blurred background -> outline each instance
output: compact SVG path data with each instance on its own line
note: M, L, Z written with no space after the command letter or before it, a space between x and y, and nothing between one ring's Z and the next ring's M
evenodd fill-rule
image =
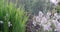
M41 12L46 13L47 11L51 11L51 10L55 9L58 4L58 3L60 0L18 0L17 4L18 2L17 7L21 5L24 5L25 10L29 12L37 15L39 11L43 11ZM17 1L13 0L11 1L14 3Z
M0 32L60 32L59 29L60 31L60 0L0 0Z

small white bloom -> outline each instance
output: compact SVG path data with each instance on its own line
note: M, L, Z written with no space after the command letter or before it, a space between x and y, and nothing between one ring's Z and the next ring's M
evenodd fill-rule
M43 15L43 14L40 10L39 12L39 17L42 17Z
M57 27L56 25L56 30L60 32L60 23L58 23Z
M57 31L57 29L54 29L54 31Z
M46 17L48 19L50 19L51 13L52 12L47 12Z
M43 24L47 23L47 20L44 16L41 21L41 24Z
M11 26L13 25L11 24L10 24Z
M36 22L34 20L33 25L36 26Z
M47 16L50 16L51 14L51 12L47 12Z
M54 16L54 18L59 19L60 18L60 14L59 16L58 13L55 13Z
M56 27L59 22L56 20L52 20L52 22L55 26Z
M47 25L51 26L51 22L48 22Z
M55 13L54 16L57 16L57 13Z
M11 22L9 20L8 25L8 27L12 26Z
M3 23L3 21L0 21L0 23Z
M38 15L36 18L36 22L40 22L40 19Z
M50 2L55 3L53 4L57 5L58 1L59 0L50 0Z
M47 31L51 30L51 27L48 25L43 25L43 27L44 31L49 30Z
M10 22L9 20L8 24L12 23Z

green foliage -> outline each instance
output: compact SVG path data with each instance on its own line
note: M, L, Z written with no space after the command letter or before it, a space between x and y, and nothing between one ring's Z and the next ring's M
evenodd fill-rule
M57 9L57 13L60 13L60 5L59 5L55 8Z
M57 8L57 10L60 10L60 5L58 5Z
M30 13L34 13L33 14L37 15L39 11L41 11L45 14L49 9L49 11L53 9L53 3L50 2L50 0L18 0L18 6L17 4L18 8L20 4L21 5L25 4L24 8L26 9L24 10ZM13 0L12 0L14 4L16 2L17 1Z
M51 4L49 0L26 0L25 7L25 9L26 11L34 13L36 16L40 10L41 11L45 14L48 10L52 10L53 6L52 8L53 4L52 3Z
M60 18L58 20L60 23Z
M3 24L3 32L25 32L25 25L28 19L28 17L24 10L24 5L23 5L18 8L16 8L16 6L17 2L14 6L12 2L9 2L8 4L8 0L5 4L4 1L6 0L0 0L0 21L1 21L5 22ZM9 20L12 24L12 26L11 31L8 27L8 24ZM11 1L12 0L10 0L10 1Z

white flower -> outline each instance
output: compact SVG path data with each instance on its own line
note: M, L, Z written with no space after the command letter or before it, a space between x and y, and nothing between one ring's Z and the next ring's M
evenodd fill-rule
M57 13L53 13L55 14L53 15L57 17L58 16Z
M51 26L51 22L48 22L47 25Z
M55 13L54 16L54 18L59 19L60 18L60 14L59 16L58 13Z
M58 0L50 0L50 2L54 3L56 5L58 2Z
M56 30L60 32L60 23L58 23L57 27L56 25Z
M8 27L12 26L11 22L9 20L8 25Z
M52 22L55 26L56 27L59 22L56 20L52 20Z
M48 31L53 29L49 26L51 26L51 22L47 22L47 23L42 25L45 32L47 29Z
M48 25L43 25L43 27L44 31L49 30L47 31L51 30L51 27Z
M39 17L42 17L43 15L43 14L40 10L39 12Z
M0 23L3 23L3 21L0 21Z
M57 31L57 29L54 29L54 31Z
M48 20L50 18L51 12L47 12L46 17Z
M41 21L41 24L43 24L47 23L47 20L44 16Z
M36 26L36 22L34 20L33 25Z
M47 16L50 16L51 14L51 12L47 12Z
M40 19L38 15L36 18L36 22L40 22Z
M8 24L12 23L10 22L9 20Z

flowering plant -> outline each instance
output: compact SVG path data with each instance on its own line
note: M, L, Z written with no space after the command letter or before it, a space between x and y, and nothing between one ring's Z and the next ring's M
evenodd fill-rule
M42 27L43 31L49 31L47 32L51 31L49 32L54 31L59 31L60 32L60 22L57 20L60 18L60 14L57 13L57 12L52 15L55 15L51 17L52 13L51 12L47 12L45 16L40 10L38 16L35 17L36 20L34 21L33 19L33 25L36 26L36 24L43 27L43 29Z

